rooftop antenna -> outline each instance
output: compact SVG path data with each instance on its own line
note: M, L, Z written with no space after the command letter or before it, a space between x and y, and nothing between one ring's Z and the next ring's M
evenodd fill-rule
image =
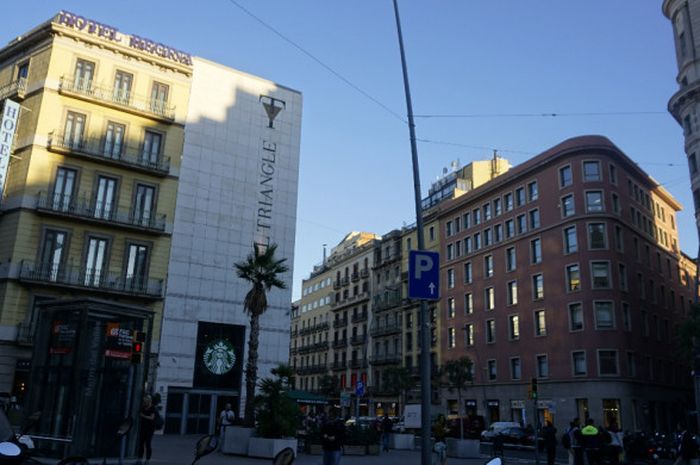
M323 263L325 266L326 262L327 256L326 250L327 244L324 243L323 246Z

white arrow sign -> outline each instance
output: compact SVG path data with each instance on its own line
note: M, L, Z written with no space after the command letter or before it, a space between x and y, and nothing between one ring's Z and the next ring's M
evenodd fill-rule
M428 286L430 290L430 294L433 295L436 287L434 283L432 281Z

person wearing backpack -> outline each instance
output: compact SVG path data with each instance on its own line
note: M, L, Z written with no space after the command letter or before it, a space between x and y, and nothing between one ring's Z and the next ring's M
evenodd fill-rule
M568 451L568 465L584 465L583 454L583 450L579 443L580 427L580 419L577 417L571 421L568 429L562 436L562 446Z

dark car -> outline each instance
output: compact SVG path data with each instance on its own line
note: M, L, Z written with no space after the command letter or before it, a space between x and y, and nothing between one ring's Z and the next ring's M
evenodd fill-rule
M528 432L522 427L511 427L501 431L498 435L503 441L503 443L507 444L522 445L533 445L535 439L534 435Z
M448 420L448 427L449 429L448 436L454 438L460 438L461 431L460 430L460 420L462 423L465 439L480 439L482 431L484 431L485 427L484 417L480 416L472 415L468 417L459 417Z

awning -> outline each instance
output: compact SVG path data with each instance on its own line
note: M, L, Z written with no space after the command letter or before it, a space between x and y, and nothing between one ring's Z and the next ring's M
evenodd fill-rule
M294 400L300 404L320 404L325 405L329 403L328 398L322 395L315 393L306 391L298 390L290 390L286 392L286 393L289 398Z

